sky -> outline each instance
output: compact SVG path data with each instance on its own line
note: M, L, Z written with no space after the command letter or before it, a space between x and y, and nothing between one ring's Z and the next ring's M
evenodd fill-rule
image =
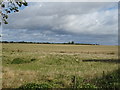
M24 41L43 42L51 42L62 43L66 42L73 41L77 43L86 43L106 45L117 45L118 43L118 3L116 2L38 2L36 3L32 2L27 4L29 5L20 9L20 12L16 13L13 13L9 14L8 23L10 24L4 25L3 24L2 36L2 40L5 41Z

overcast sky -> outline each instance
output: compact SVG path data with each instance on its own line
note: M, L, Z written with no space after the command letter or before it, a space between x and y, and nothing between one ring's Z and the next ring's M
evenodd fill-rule
M95 2L78 2L74 3L68 2L43 2L32 3L29 3L29 6L21 9L19 13L13 13L9 14L9 16L8 20L9 24L3 26L3 40L12 41L27 41L46 42L66 42L73 41L81 43L95 43L105 45L117 45L118 41L118 4L114 2Z

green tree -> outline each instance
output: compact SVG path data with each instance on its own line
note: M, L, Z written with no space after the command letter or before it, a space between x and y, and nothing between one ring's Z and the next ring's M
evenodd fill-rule
M74 41L70 41L70 42L67 43L69 44L74 44Z
M7 24L8 24L7 20L9 12L10 13L15 12L19 12L19 7L26 6L28 6L28 3L24 0L0 0L0 18L1 16L0 26L2 23Z
M71 44L74 44L74 41L71 41Z

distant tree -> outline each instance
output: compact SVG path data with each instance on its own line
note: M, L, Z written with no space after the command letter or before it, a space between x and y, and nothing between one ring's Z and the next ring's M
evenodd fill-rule
M67 43L69 44L75 44L74 41L70 41L70 42Z
M71 44L74 44L74 41L71 41Z
M15 12L19 12L19 7L26 6L28 6L28 3L24 0L0 0L0 10L1 8L0 13L1 18L0 25L3 24L1 23L8 24L7 20L9 12L10 13Z
M67 43L70 44L70 42Z

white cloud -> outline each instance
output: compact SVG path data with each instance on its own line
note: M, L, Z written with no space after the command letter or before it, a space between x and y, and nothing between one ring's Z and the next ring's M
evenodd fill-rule
M65 17L65 21L68 21L64 24L59 29L67 30L66 31L75 33L79 34L80 32L80 34L84 33L84 34L86 33L99 35L102 34L117 34L118 29L117 26L118 28L117 24L118 25L117 10L112 10L110 11L96 12L83 15L70 15Z

